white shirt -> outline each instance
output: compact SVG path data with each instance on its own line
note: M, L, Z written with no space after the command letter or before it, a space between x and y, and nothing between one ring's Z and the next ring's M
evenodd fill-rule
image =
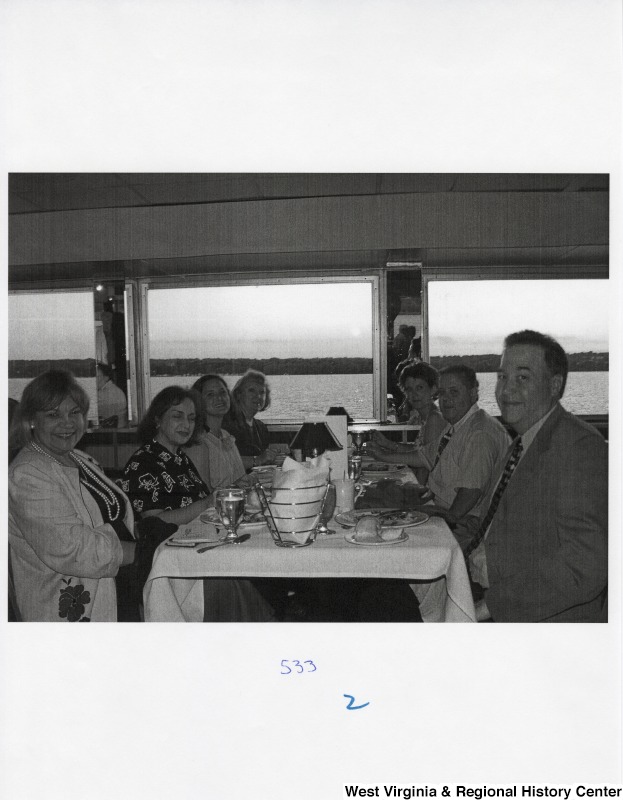
M427 483L434 496L434 502L443 508L450 508L460 488L480 490L482 498L486 496L497 464L506 451L510 438L502 425L474 403L466 414L452 426L448 425L440 437L422 448L422 453L430 465L431 470ZM453 427L454 431L434 468L440 441L444 434ZM476 505L471 513L479 515L482 500Z

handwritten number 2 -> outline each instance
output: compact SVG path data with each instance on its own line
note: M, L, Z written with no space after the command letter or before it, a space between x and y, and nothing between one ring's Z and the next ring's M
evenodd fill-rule
M303 663L309 664L314 668L309 670L307 671L310 672L316 671L317 668L316 667L313 661L309 660L307 660Z
M347 710L356 710L364 707L370 704L368 702L358 705L354 705L355 700L354 696L349 695L344 693L343 697L349 698L349 702L347 706Z

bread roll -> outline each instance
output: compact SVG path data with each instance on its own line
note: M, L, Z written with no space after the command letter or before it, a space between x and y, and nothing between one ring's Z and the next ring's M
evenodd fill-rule
M365 516L358 521L355 529L354 538L356 541L363 542L373 542L382 541L380 534L380 523L377 517Z

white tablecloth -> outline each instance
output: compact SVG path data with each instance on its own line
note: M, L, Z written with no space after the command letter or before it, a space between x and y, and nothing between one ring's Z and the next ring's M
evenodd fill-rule
M320 536L306 548L288 549L275 546L267 529L252 535L250 540L240 545L227 545L199 554L196 549L172 547L162 544L156 552L152 569L144 590L145 621L203 621L203 577L347 578L395 578L413 582L412 587L420 602L420 611L425 622L474 622L475 614L465 563L461 550L444 521L439 518L432 518L424 524L406 529L410 539L404 543L385 546L365 546L349 544L345 539L347 532L333 524L337 531L336 535ZM190 526L201 530L202 523L197 519Z

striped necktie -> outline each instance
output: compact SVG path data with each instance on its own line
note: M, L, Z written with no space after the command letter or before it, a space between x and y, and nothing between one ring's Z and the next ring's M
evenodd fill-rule
M438 463L442 454L454 432L454 428L452 425L449 430L441 437L439 444L438 449L435 460L431 469L431 473L433 469L434 470Z
M489 507L476 536L466 548L464 552L465 559L467 560L470 554L475 551L484 537L488 529L495 514L503 494L520 459L523 449L521 437L517 437L495 491L492 497Z

